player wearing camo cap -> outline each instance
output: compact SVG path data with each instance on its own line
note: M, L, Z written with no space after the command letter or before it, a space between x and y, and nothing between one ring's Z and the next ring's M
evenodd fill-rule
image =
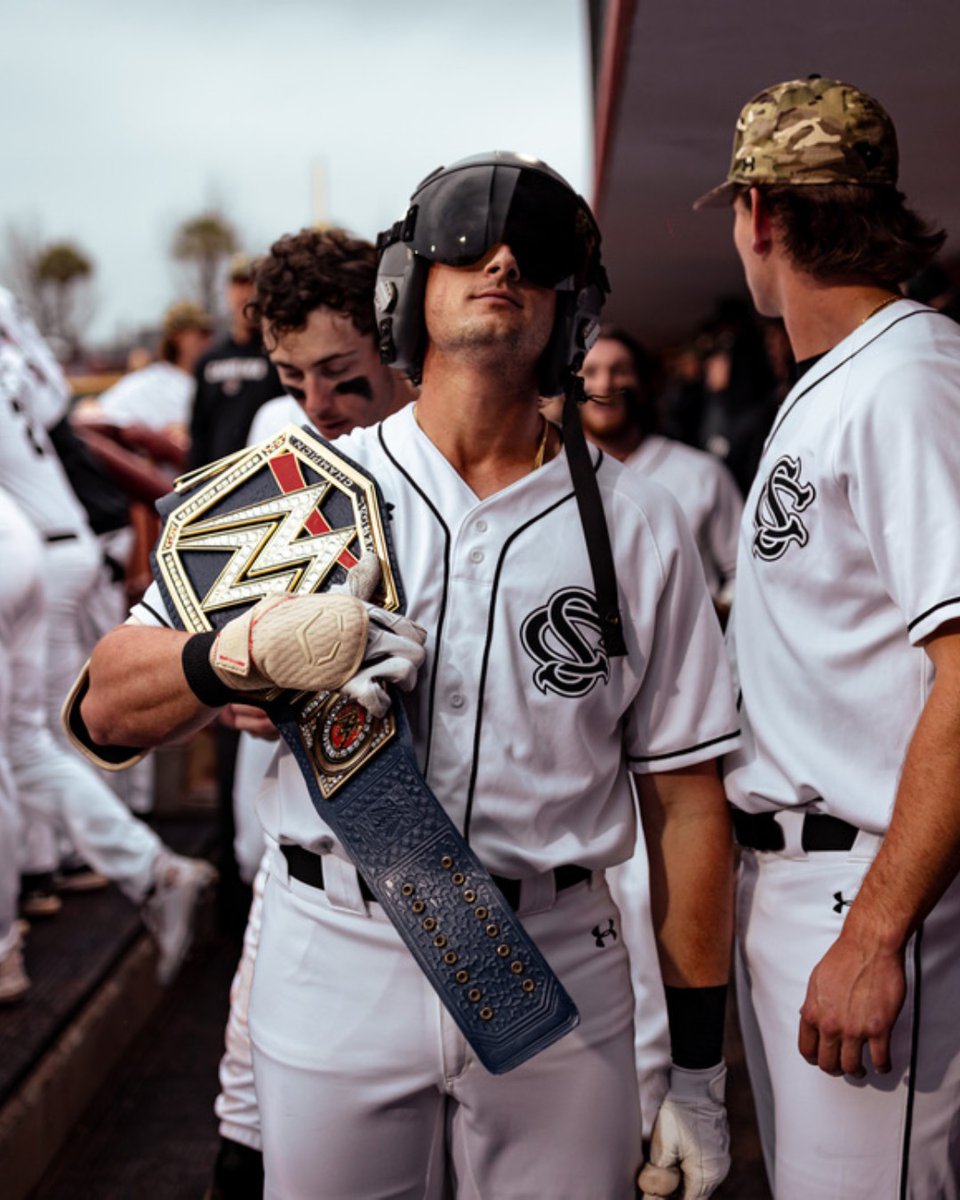
M960 806L960 633L960 331L951 319L901 296L897 285L931 260L944 240L906 207L897 186L898 153L893 123L876 101L850 85L815 76L766 89L741 110L728 178L695 205L734 204L734 239L757 310L784 320L800 375L776 416L747 505L741 533L730 641L742 695L745 742L724 763L742 857L737 910L738 985L743 1029L771 1184L778 1200L814 1197L956 1197L960 1170L956 1118L960 1105L960 1031L954 1013L960 986Z

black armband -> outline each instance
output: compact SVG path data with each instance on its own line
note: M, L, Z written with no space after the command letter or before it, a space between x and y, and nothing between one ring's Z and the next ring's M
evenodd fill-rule
M722 1056L725 1010L728 985L694 988L665 987L672 1060L675 1066L692 1070L709 1068L721 1062Z
M189 687L199 700L205 705L212 708L222 707L238 699L238 692L223 682L214 670L210 662L210 651L217 634L213 631L192 635L184 644L181 657L181 663L184 676Z

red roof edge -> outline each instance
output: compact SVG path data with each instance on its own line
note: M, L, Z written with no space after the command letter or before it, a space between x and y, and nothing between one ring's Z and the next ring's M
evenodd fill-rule
M595 168L593 188L593 209L597 214L601 203L608 165L608 158L618 115L626 57L636 4L636 0L611 0L604 26L595 108Z

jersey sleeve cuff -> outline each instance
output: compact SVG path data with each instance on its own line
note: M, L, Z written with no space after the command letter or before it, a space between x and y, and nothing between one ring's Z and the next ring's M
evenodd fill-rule
M100 745L94 742L82 719L80 708L83 699L89 689L89 660L65 699L61 714L61 724L74 748L97 767L110 771L119 771L132 766L143 758L147 751L142 748Z
M682 769L727 754L738 748L741 740L740 729L735 729L717 737L685 747L653 754L638 755L627 754L627 762L630 770L638 774L651 774Z
M916 616L908 625L908 636L912 645L917 646L937 631L940 626L952 620L960 619L960 594L942 601Z

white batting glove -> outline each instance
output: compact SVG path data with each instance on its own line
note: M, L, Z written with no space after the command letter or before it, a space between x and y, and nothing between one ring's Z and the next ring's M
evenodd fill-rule
M341 693L357 701L375 717L384 717L390 705L390 698L385 684L393 683L405 691L413 690L418 671L425 658L426 630L406 617L366 604L368 621L367 644L361 668L339 688Z
M672 1196L675 1192L684 1200L706 1200L727 1176L730 1166L728 1121L724 1102L726 1066L722 1063L706 1070L691 1070L672 1066L669 1089L661 1105L653 1128L649 1158L638 1176L638 1185L644 1198Z

